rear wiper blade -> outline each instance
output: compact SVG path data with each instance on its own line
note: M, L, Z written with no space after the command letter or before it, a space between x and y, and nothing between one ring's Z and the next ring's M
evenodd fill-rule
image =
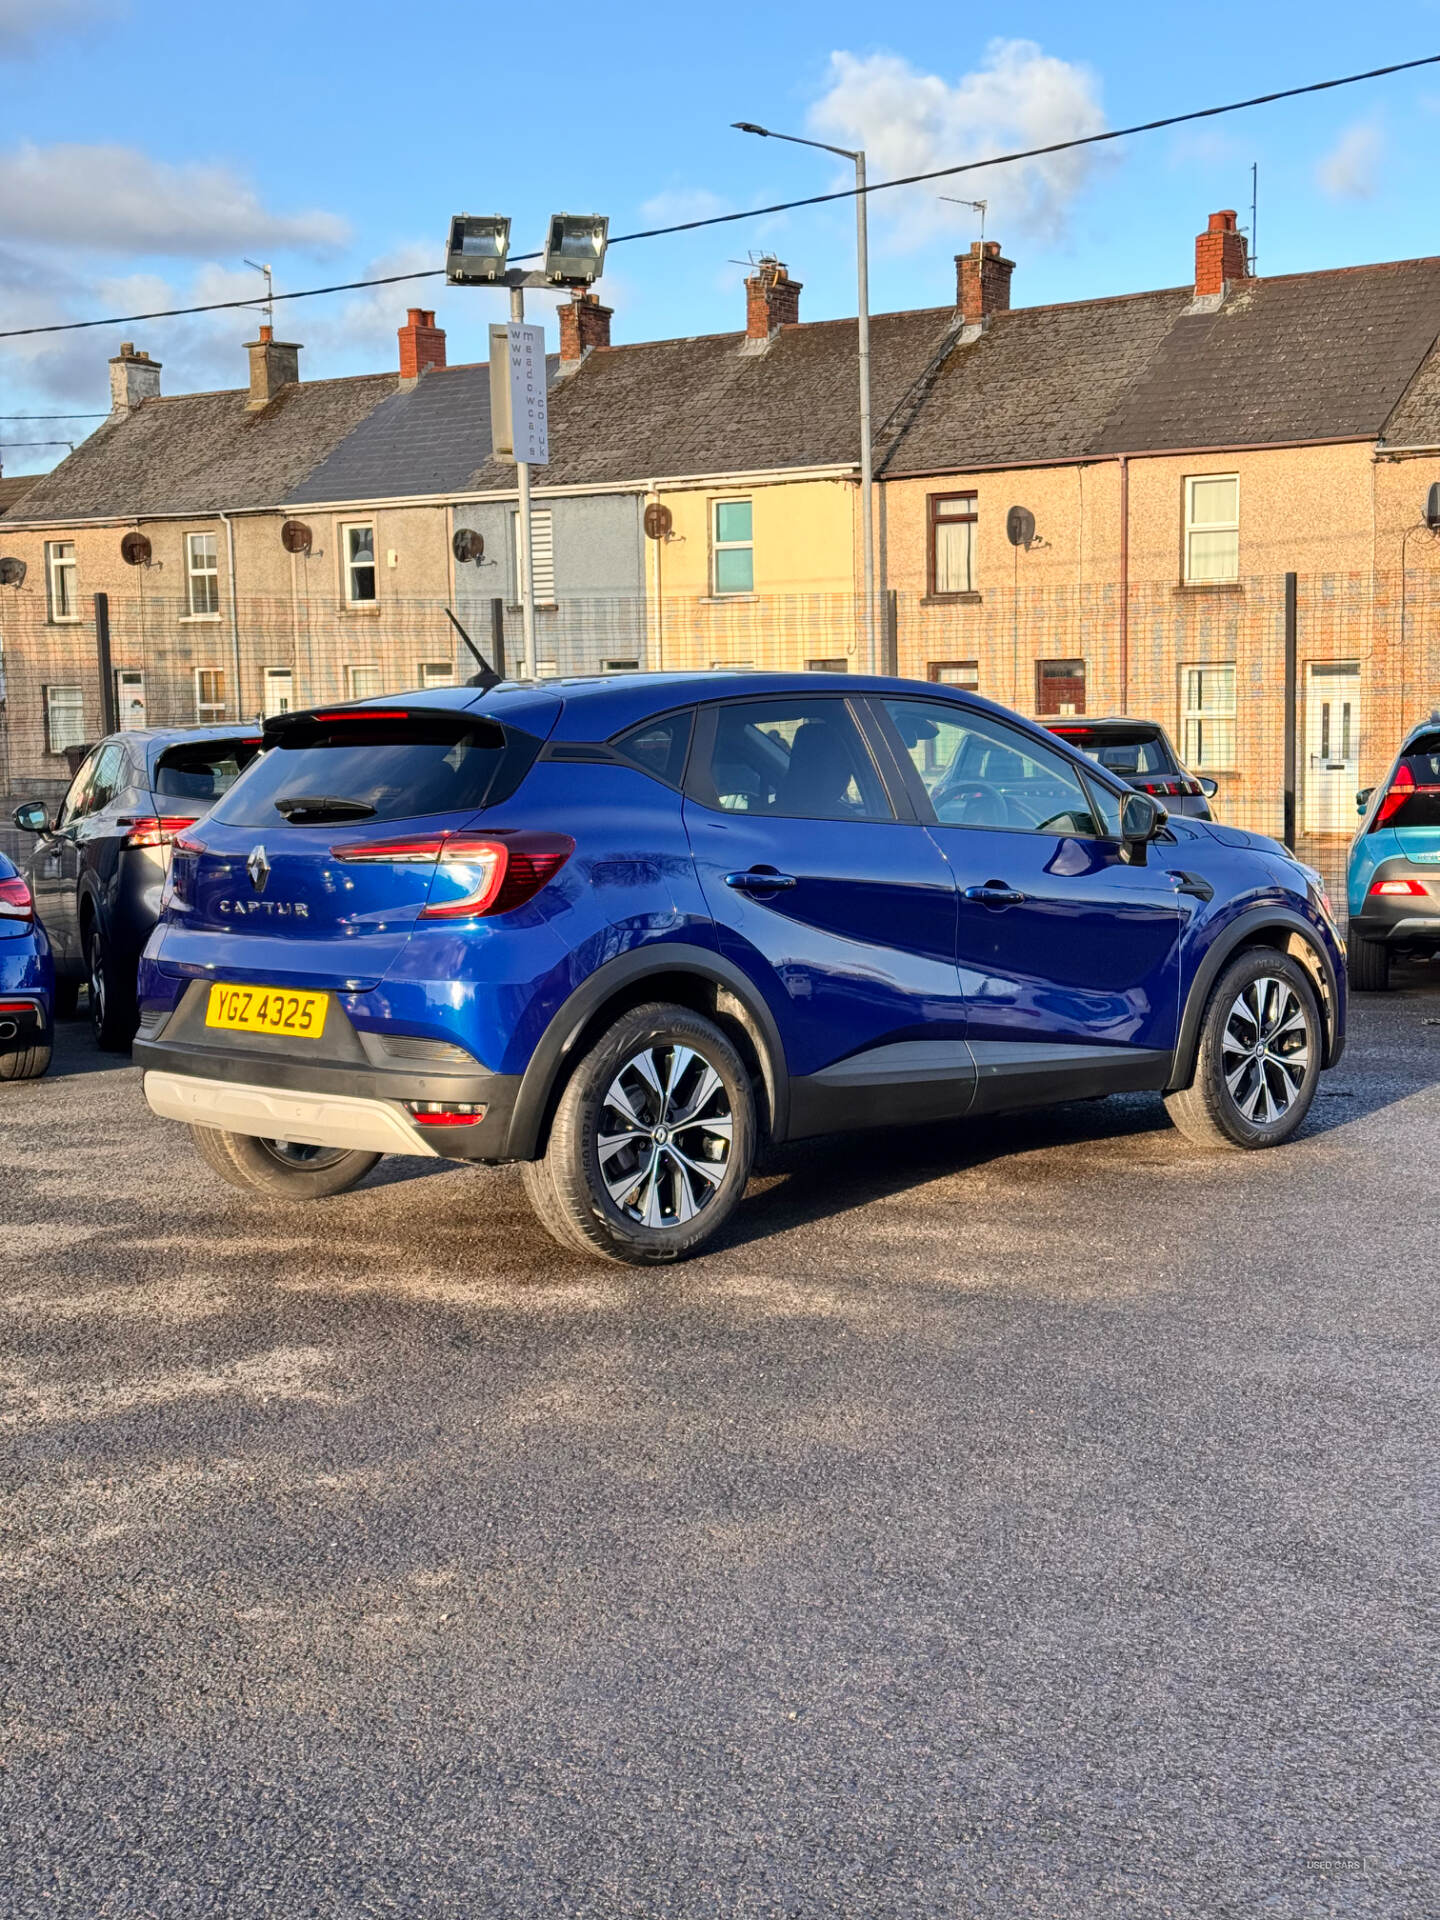
M284 797L274 803L276 810L289 821L352 819L372 817L376 810L372 805L340 796L302 795Z

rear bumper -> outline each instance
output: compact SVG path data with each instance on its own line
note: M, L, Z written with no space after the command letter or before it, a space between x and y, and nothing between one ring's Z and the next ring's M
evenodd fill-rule
M13 993L0 989L0 1052L30 1046L43 1039L50 1025L48 1006L38 993Z
M1364 913L1351 918L1347 936L1384 944L1432 949L1440 948L1440 899L1432 895L1427 899L1412 895L1376 896L1372 894L1366 897Z
M143 1070L146 1101L159 1116L266 1138L292 1139L316 1145L487 1162L507 1159L511 1119L520 1082L518 1076L388 1069L316 1060L296 1061L160 1039L136 1038L133 1060ZM471 1124L425 1127L416 1123L407 1102L484 1107L483 1117Z

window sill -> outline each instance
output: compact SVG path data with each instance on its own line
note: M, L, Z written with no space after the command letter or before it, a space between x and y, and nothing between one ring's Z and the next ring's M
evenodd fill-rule
M758 602L760 595L753 591L706 595L700 598L698 605L708 605L747 604Z
M352 616L365 618L381 616L381 609L379 602L373 603L354 604L342 603L337 610L341 616Z
M47 619L46 624L54 626L68 626L73 625L78 626L82 624L82 617L78 614L59 616L50 615Z
M1243 596L1245 589L1241 582L1182 582L1175 585L1174 592L1181 595L1232 595Z
M223 618L220 612L206 614L189 614L178 616L177 624L219 624Z
M922 597L920 603L921 607L960 605L974 605L983 604L983 594L977 590L969 590L964 592L941 594L928 594Z

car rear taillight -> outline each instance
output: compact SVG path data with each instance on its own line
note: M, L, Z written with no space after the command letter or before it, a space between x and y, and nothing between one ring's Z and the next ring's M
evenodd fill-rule
M463 832L401 838L332 848L333 857L347 863L434 865L429 898L419 918L462 918L497 915L513 910L536 896L573 853L575 842L567 835L524 831L489 835Z
M1382 825L1404 806L1415 790L1414 776L1410 768L1402 763L1397 769L1394 778L1381 803L1376 822L1377 826Z
M136 821L127 833L124 843L125 849L155 848L169 845L187 828L195 824L197 816L160 816L154 818Z
M476 1104L433 1102L407 1102L406 1105L416 1125L432 1127L467 1126L477 1124L484 1119L487 1110L484 1105Z
M1428 891L1424 884L1417 880L1409 879L1381 879L1371 885L1370 895L1386 896L1426 897Z
M34 902L28 885L22 877L18 875L8 878L0 878L0 917L28 922L34 919Z

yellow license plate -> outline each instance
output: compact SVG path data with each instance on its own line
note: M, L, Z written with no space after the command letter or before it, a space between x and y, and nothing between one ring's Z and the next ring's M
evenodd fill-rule
M328 999L325 993L284 990L267 987L245 987L215 983L210 988L206 1018L207 1027L301 1038L318 1038L323 1033Z

